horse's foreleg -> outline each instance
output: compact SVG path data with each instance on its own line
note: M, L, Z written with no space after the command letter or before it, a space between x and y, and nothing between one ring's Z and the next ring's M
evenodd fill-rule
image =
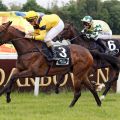
M31 71L29 70L25 70L27 71L23 71L14 75L12 75L11 79L10 79L3 89L0 90L0 96L4 93L6 92L7 96L6 94L6 101L9 103L11 100L10 95L12 87L14 82L19 78L31 77L32 75Z
M9 81L7 86L3 88L3 91L1 91L1 93L0 93L2 95L3 93L6 92L6 101L7 103L11 102L11 97L10 98L11 91L14 81L16 81L17 80L17 78L11 77L10 82ZM2 94L1 93L2 93Z
M6 93L6 99L7 103L11 102L11 96L10 98L11 91L12 90L7 88ZM14 68L12 75L13 76L18 73L19 73L19 70L16 68ZM11 79L14 79L12 76ZM12 88L12 85L9 87ZM12 80L10 81L14 81L16 80ZM10 84L10 83L9 82L9 84Z
M87 76L86 75L83 81L84 85L88 88L93 95L95 99L98 106L101 106L101 102L97 93L94 88L94 87L90 82Z
M15 78L13 77L11 77L11 78L5 86L5 87L0 90L0 96L4 93L6 92L6 101L9 103L11 101L10 94L11 93L10 89L12 86L13 82Z

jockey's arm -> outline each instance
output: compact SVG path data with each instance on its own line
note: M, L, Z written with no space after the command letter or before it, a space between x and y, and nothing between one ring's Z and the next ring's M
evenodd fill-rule
M81 37L84 37L82 38L87 37L87 35L86 37L87 32L85 28L81 31Z
M102 29L100 25L96 25L94 29L90 35L89 33L89 38L91 38L95 40L97 40L100 32L102 31Z
M98 38L99 32L97 31L95 32L91 32L93 33L89 34L89 38L91 38L95 40L99 39Z
M34 38L36 40L44 40L44 39L46 35L46 30L41 30L39 33L39 35L35 35Z
M86 34L86 29L84 28L81 32L81 34L84 34L82 35Z
M43 41L47 33L46 26L46 21L42 20L39 25L39 31L37 35L35 35L34 39L37 40L42 40Z

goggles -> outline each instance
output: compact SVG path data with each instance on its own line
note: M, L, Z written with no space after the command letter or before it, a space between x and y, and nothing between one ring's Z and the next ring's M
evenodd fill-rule
M36 18L37 20L37 16L33 17L27 18L25 19L29 22L33 22Z
M84 22L83 21L83 25L88 26L90 26L90 23Z
M33 19L25 19L29 22L33 22L35 20Z

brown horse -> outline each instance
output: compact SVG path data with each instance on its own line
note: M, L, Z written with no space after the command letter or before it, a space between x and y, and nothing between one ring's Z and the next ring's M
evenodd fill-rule
M103 68L107 67L111 68L110 77L110 78L105 84L106 88L105 86L105 91L104 91L102 96L99 98L104 99L107 93L110 89L113 82L116 81L117 81L119 73L120 67L119 68L120 61L119 63L120 52L116 53L115 57L110 55L107 55L103 53L101 53L102 51L101 47L96 44L93 40L89 40L85 38L86 37L81 34L81 32L80 34L77 30L73 25L72 23L66 23L65 26L64 30L61 32L60 37L66 39L68 39L72 44L76 44L81 45L90 50L90 51L93 56L94 60L94 64L93 69L95 70L99 68ZM117 52L118 51L120 50L120 40L106 40L104 41L108 43L107 45L111 43L109 42L113 43L109 46L112 48L116 48ZM58 82L56 85L56 90L58 93L58 88L60 83ZM100 56L96 56L95 52L99 52Z
M88 73L90 69L93 64L93 58L89 51L85 48L79 45L69 45L68 47L70 50L71 61L71 65L67 66L55 66L57 65L51 66L56 62L54 61L48 61L44 55L43 50L44 49L48 50L47 49L47 47L42 48L45 43L41 41L38 41L27 39L24 38L25 33L22 32L15 28L11 26L11 22L7 22L7 23L1 25L0 28L0 43L1 45L5 43L12 42L17 52L18 56L16 67L16 70L7 84L1 91L0 89L0 95L2 95L4 93L8 94L6 96L7 103L11 101L10 95L13 84L17 79L17 78L34 77L39 76L37 77L47 76L51 76L56 75L63 74L63 75L69 72L73 72L74 78L74 97L70 105L70 107L74 106L77 101L81 95L81 84L84 84L90 91L93 95L95 99L98 106L101 106L101 102L96 91L94 89L87 76ZM39 47L39 51L38 49Z

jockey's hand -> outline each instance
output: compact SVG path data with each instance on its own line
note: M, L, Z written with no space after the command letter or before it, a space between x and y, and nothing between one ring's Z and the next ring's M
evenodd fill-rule
M81 37L86 38L86 34L82 32L80 34Z
M33 36L28 34L26 34L24 38L33 39Z
M28 35L34 35L34 31L33 30L29 30L25 33Z
M86 34L86 36L89 40L91 36L90 34Z
M30 33L27 33L27 35L31 35L32 37L33 33L32 32L28 32Z

